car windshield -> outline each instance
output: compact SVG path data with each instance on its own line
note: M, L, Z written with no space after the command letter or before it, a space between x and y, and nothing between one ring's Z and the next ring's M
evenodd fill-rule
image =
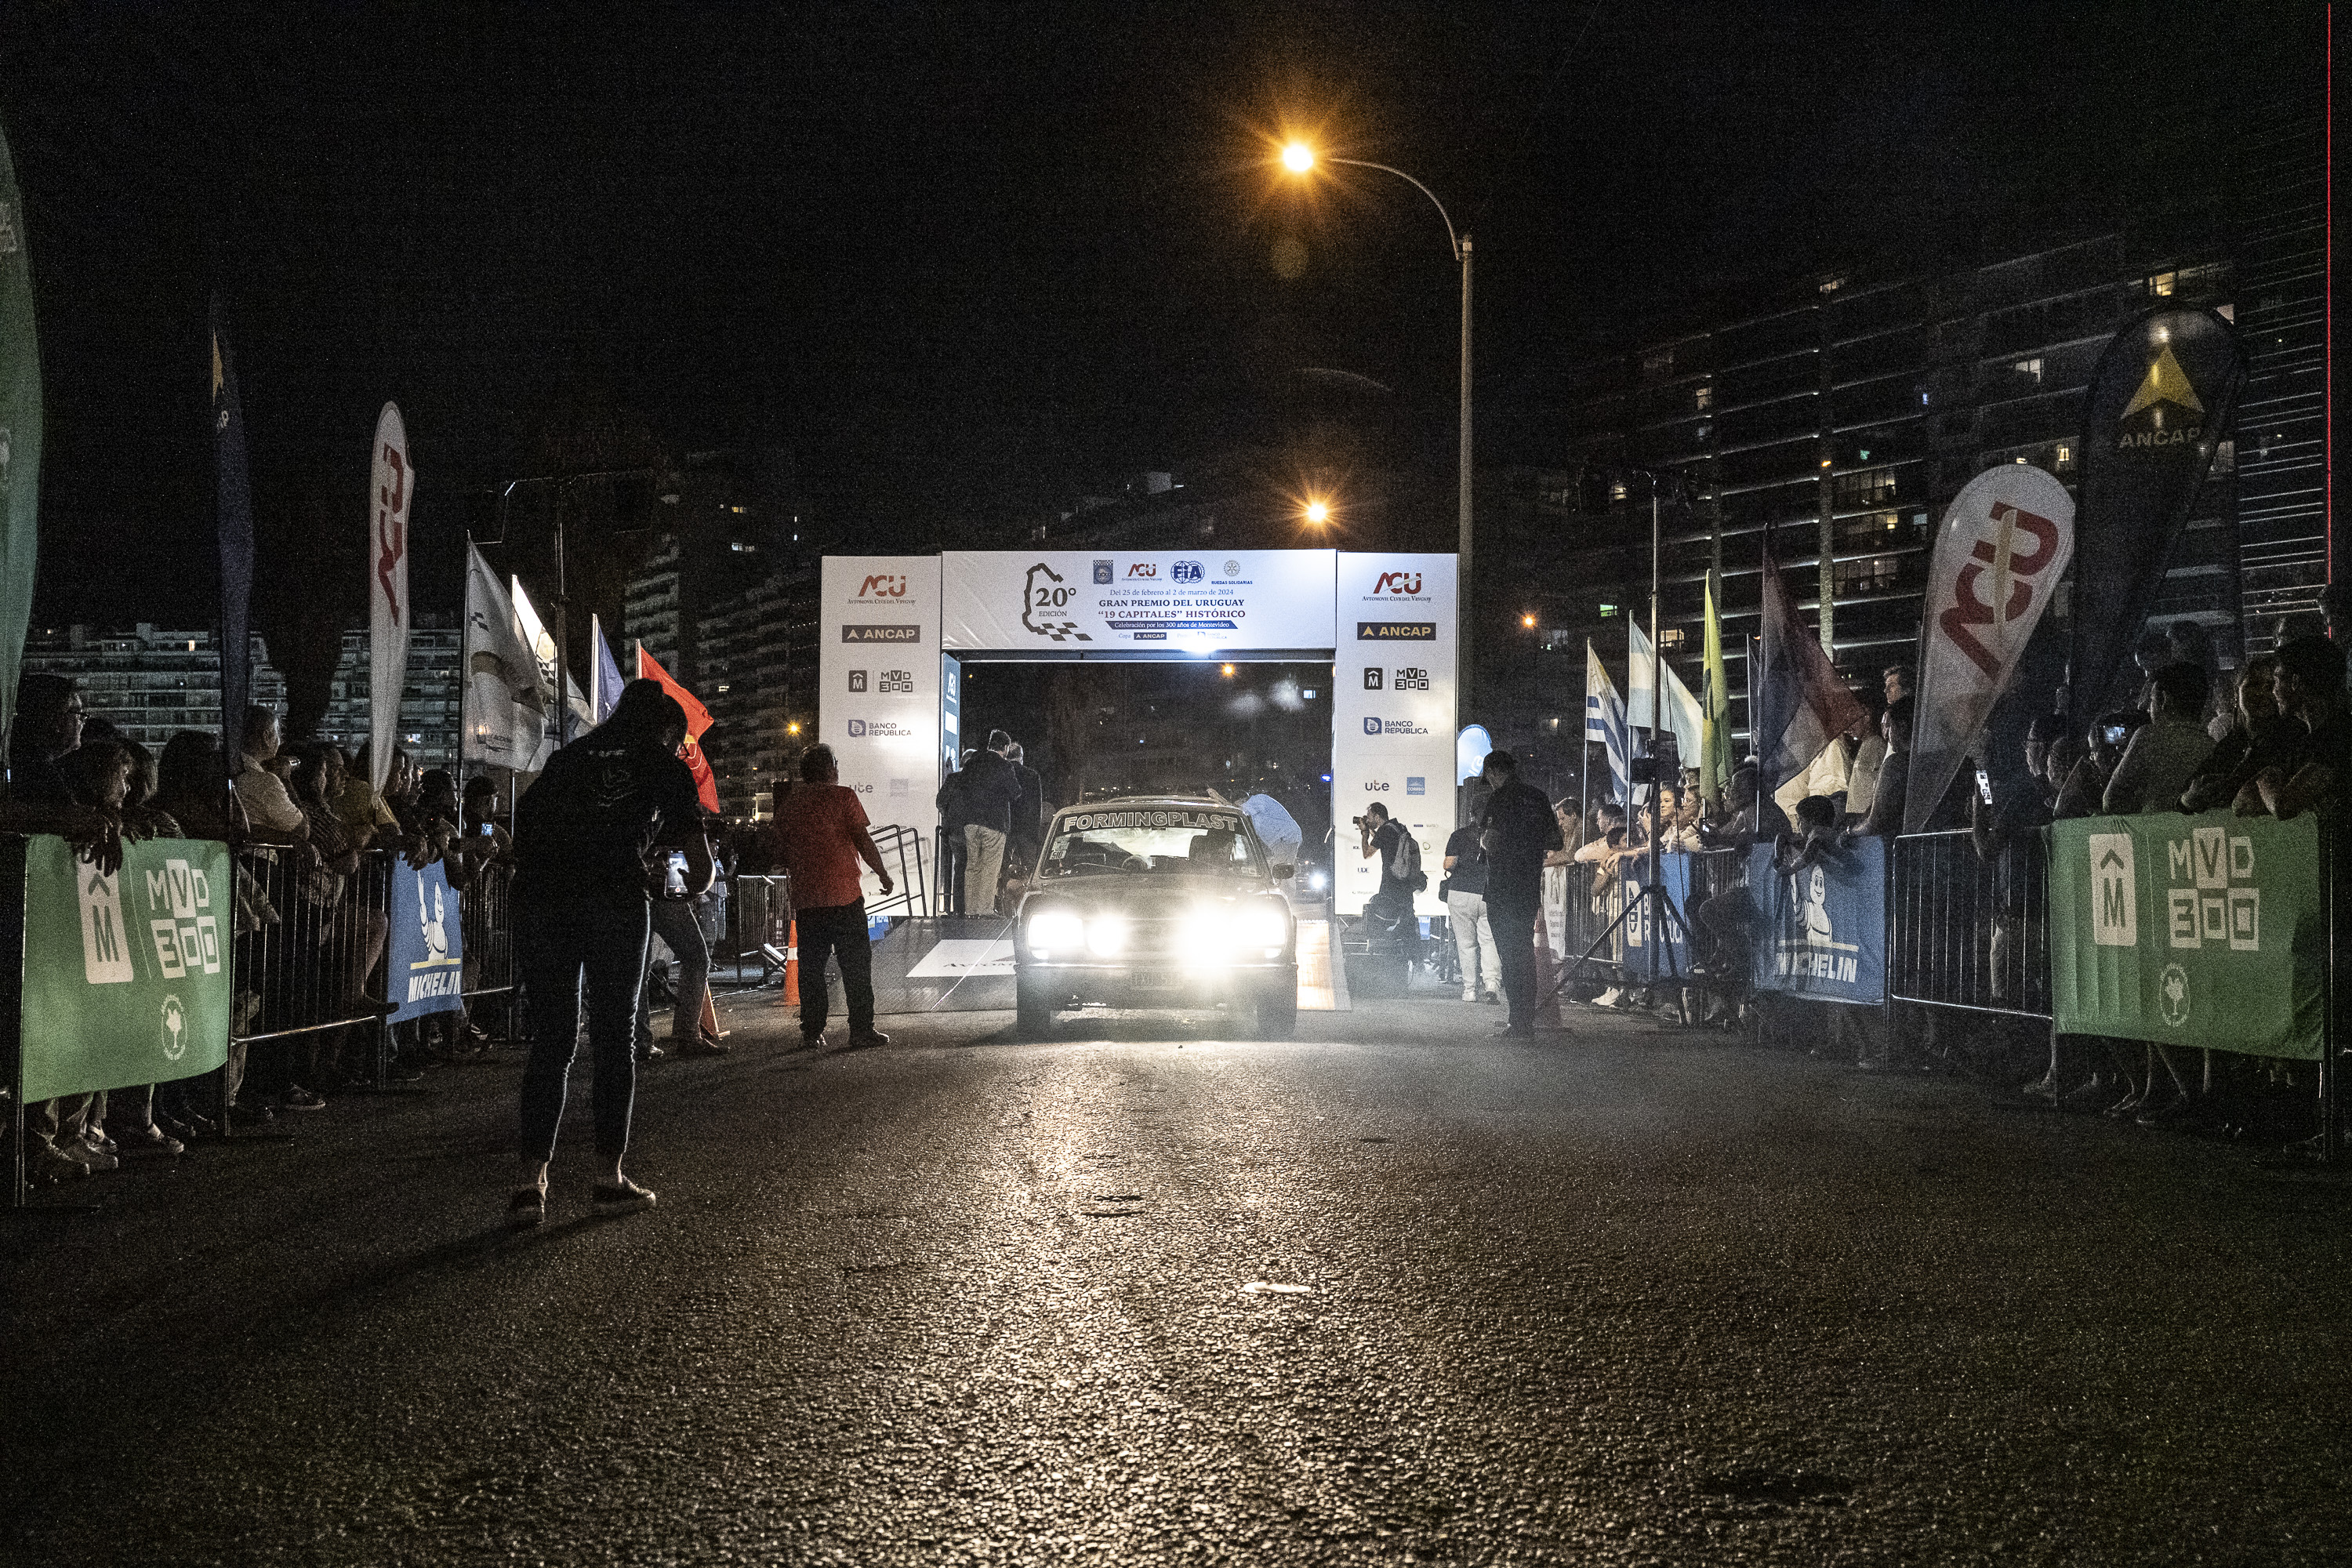
M1040 868L1046 878L1109 874L1180 874L1254 872L1260 868L1257 853L1238 813L1187 808L1118 809L1067 814L1056 819Z

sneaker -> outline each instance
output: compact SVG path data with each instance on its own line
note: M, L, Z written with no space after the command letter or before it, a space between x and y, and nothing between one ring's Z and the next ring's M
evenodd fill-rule
M790 1048L798 1051L824 1050L827 1048L828 1043L827 1037L823 1032L814 1034L804 1034L801 1036L799 1045Z
M646 1065L663 1058L667 1053L658 1046L648 1044L636 1052L635 1059L639 1065Z
M289 1087L279 1102L284 1109L291 1110L314 1110L325 1109L326 1102L323 1098L298 1085Z
M519 1188L511 1194L507 1210L507 1221L509 1226L519 1228L535 1226L542 1221L545 1212L545 1190L541 1185Z
M1623 991L1618 987L1609 987L1592 1000L1592 1005L1612 1009L1620 1006L1623 1000Z
M92 1173L85 1163L71 1159L52 1145L36 1141L26 1153L26 1179L37 1185L55 1185L85 1179Z
M877 1048L888 1046L889 1037L886 1034L870 1029L863 1033L854 1032L849 1036L845 1049L852 1050Z
M614 1184L599 1183L593 1187L593 1199L595 1205L607 1208L648 1208L656 1205L656 1194L653 1190L641 1185L624 1175L618 1182Z
M731 1047L708 1036L695 1036L681 1043L672 1043L671 1054L682 1058L704 1058L723 1056L730 1053Z
M158 1124L125 1127L120 1143L132 1153L177 1155L184 1152L184 1147L181 1141L168 1133Z
M87 1175L111 1172L119 1168L119 1161L116 1156L85 1141L74 1140L58 1145L57 1152L62 1158L82 1167Z
M1460 997L1461 1001L1465 1004L1476 1004L1479 999L1477 994L1472 991L1465 991Z
M1503 1005L1503 998L1496 993L1490 991L1482 994L1478 999L1482 1005Z

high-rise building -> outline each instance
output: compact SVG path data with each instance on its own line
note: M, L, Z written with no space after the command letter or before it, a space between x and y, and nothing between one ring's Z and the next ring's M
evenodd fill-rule
M424 769L457 769L460 734L459 677L463 634L460 617L449 613L418 612L411 633L398 730L399 743ZM370 632L363 628L345 630L331 690L329 709L318 734L354 752L371 735Z
M1580 746L1586 639L1623 682L1627 621L1648 616L1652 552L1651 476L1658 476L1659 644L1693 689L1698 689L1704 584L1717 581L1733 722L1745 734L1748 639L1758 629L1760 560L1767 538L1803 610L1850 679L1875 687L1878 668L1913 658L1934 520L1970 478L1998 462L2032 462L2076 489L2086 384L2112 332L2143 310L2170 301L2209 306L2238 323L2252 371L2150 614L2207 624L2227 662L2280 635L2279 616L2308 613L2324 575L2326 528L2320 494L2322 275L2317 121L2301 119L2249 140L2251 180L2218 210L2145 233L2110 233L1953 274L1923 278L1856 269L1755 290L1751 305L1571 368L1553 404L1557 462L1497 472L1486 487L1503 502L1485 562L1514 563L1506 608L1525 626L1518 647L1482 659L1481 714L1507 742Z
M215 631L160 629L151 623L138 623L129 633L100 631L85 624L60 629L34 628L26 639L23 668L76 679L89 716L110 721L123 737L157 751L181 730L219 732L222 725L218 637ZM262 637L251 638L250 701L283 711L286 689L282 677L270 667Z

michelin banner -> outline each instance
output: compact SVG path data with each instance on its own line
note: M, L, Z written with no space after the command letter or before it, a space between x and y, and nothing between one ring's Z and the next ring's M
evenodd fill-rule
M945 583L942 644L947 649L1020 650L1040 658L1324 649L1333 647L1333 551L1226 551L1206 548L1187 552L949 552L936 563Z
M122 869L109 877L86 862L60 837L37 835L21 847L24 946L21 1031L25 1097L28 1104L60 1096L184 1079L218 1068L226 1058L234 977L235 875L226 844L205 840L158 839L125 844Z
M394 862L389 963L393 1023L436 1013L462 1010L462 938L458 895L447 885L444 867L437 862L418 869L399 858Z
M1455 555L1342 552L1336 557L1338 642L1333 656L1333 731L1334 910L1357 914L1380 886L1380 860L1362 858L1352 820L1377 800L1417 839L1429 885L1415 900L1416 914L1426 918L1446 913L1439 897L1444 848L1455 825Z
M1822 1001L1877 1005L1885 1000L1885 841L1875 838L1858 839L1831 859L1788 875L1775 873L1773 847L1759 844L1750 851L1749 892L1760 916L1752 950L1752 982L1756 989Z
M2275 1057L2317 1059L2324 1036L2327 948L2316 826L2309 816L2287 822L2217 814L2196 817L2168 815L2060 821L2050 831L2050 931L2054 1027L2061 1033L2093 1034Z

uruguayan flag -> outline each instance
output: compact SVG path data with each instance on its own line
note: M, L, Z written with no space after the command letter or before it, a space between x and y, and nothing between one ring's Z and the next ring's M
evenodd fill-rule
M1612 798L1622 802L1630 799L1632 788L1629 763L1632 750L1625 706L1588 638L1586 739L1605 746L1612 780Z

